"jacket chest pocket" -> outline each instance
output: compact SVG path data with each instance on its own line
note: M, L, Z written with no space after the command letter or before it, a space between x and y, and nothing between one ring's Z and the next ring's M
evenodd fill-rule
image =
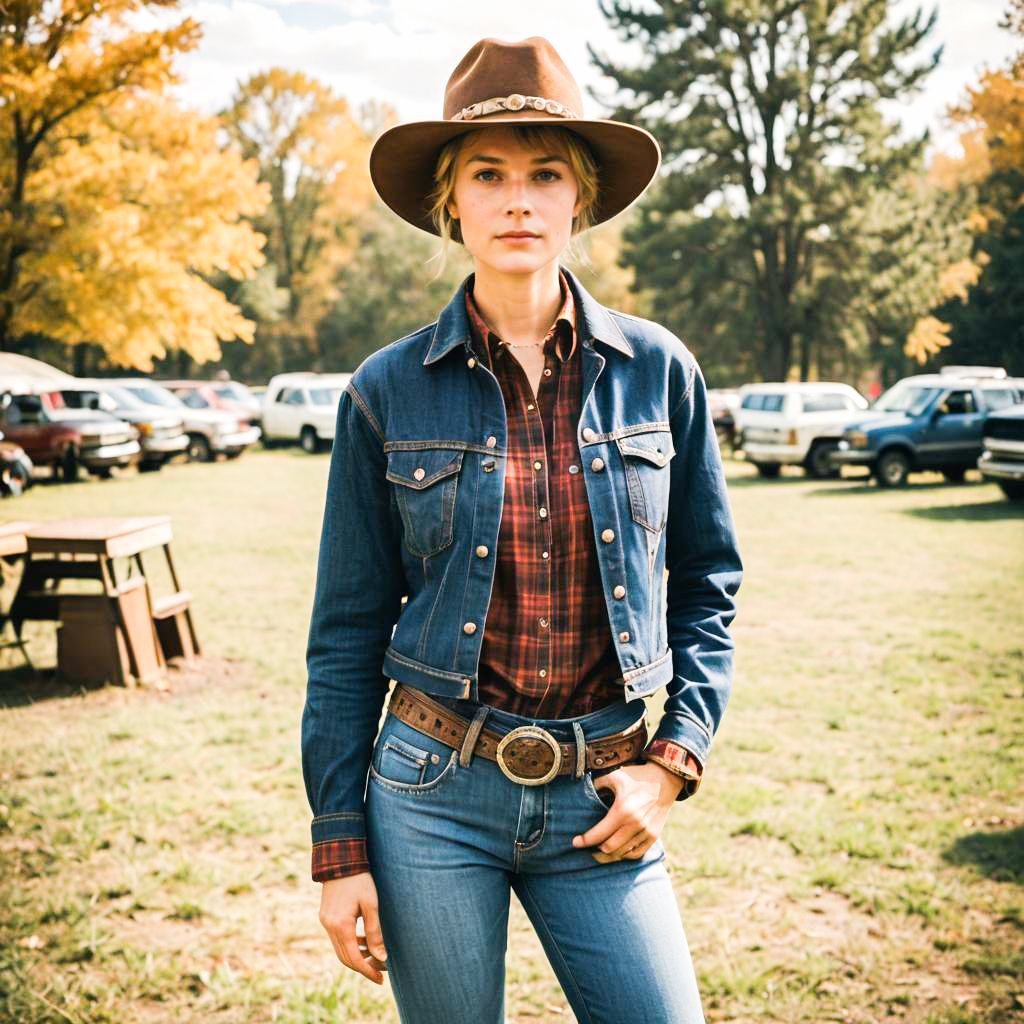
M441 551L452 542L458 477L465 451L447 448L389 451L386 478L392 483L397 506L403 523L405 545L410 553L419 557L428 557Z
M635 522L654 533L663 529L666 524L670 489L670 461L675 453L671 432L666 430L654 430L617 438L616 443L623 462L631 515Z

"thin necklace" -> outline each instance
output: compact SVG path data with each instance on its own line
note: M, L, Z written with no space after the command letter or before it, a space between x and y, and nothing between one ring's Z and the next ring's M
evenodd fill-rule
M509 348L534 348L542 346L548 338L546 337L538 342L514 344L503 341L500 343Z

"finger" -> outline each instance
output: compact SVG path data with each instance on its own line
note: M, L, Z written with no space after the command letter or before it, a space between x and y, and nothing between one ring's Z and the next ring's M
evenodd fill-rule
M620 856L626 852L631 846L645 838L647 834L645 829L633 822L623 822L614 834L599 845L600 852Z
M581 835L573 836L572 845L577 848L581 848L600 844L604 842L622 826L623 820L623 813L617 801L608 811L605 816L587 831Z
M642 834L638 834L633 841L626 843L612 853L604 853L599 850L592 853L593 858L601 863L605 863L625 859L637 859L643 856L654 840L648 838L644 838Z
M387 951L384 943L379 919L378 906L374 902L362 905L362 917L365 929L365 940L369 950L378 961L387 961Z
M344 962L353 970L379 985L383 984L383 978L379 970L373 967L359 951L355 930L354 922L350 922L340 930L338 938L344 954Z

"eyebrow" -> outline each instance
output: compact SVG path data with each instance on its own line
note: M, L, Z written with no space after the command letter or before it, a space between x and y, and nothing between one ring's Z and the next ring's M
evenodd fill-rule
M479 153L468 158L467 163L477 161L493 165L498 165L503 164L507 161L501 158ZM545 156L534 158L532 164L540 164L554 162L562 162L567 164L568 162L564 157L558 154L551 154Z

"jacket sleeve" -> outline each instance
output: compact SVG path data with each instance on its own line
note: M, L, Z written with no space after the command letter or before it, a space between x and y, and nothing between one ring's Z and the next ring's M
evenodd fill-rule
M307 652L308 685L301 727L301 748L304 783L313 815L312 828L314 876L333 858L317 857L316 852L362 849L354 841L365 841L364 798L367 771L389 680L380 669L406 587L388 485L382 431L362 396L351 382L341 397L330 464Z
M666 602L667 640L673 656L674 677L668 684L664 714L653 739L670 741L690 751L703 771L714 734L723 715L732 684L734 645L728 629L735 613L734 598L742 579L742 567L726 487L724 471L702 374L690 358L683 393L670 419L675 456L671 461L670 493L666 540L666 567L668 571Z

